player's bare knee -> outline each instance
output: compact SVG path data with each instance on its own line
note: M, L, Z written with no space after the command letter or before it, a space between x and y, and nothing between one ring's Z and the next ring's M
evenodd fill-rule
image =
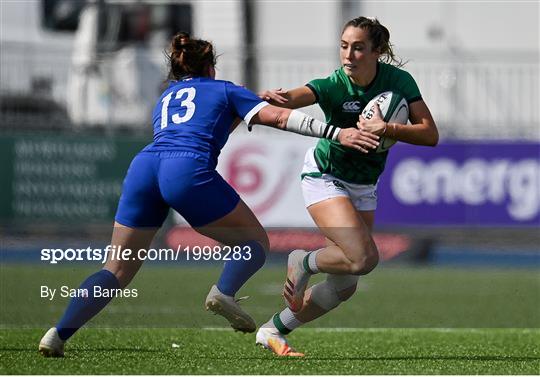
M363 253L362 254L355 256L355 258L354 259L349 261L348 269L348 273L354 275L361 275L365 268L367 262L368 256Z
M379 258L378 254L374 254L370 256L369 256L366 261L364 267L360 272L359 275L366 275L368 274L375 269L379 262Z
M362 275L365 267L364 261L362 260L359 261L351 262L350 266L349 264L349 269L348 273L350 274L357 275Z
M364 268L361 274L361 275L365 275L369 273L375 269L379 262L379 255L377 250L375 248L375 252L372 253L367 257Z
M377 265L379 260L378 253L370 253L370 254L359 257L354 261L350 263L349 268L349 273L355 275L365 275L371 272Z
M261 227L245 229L245 234L243 234L244 241L239 242L256 242L260 244L263 248L266 254L269 252L270 246L269 238L265 230Z

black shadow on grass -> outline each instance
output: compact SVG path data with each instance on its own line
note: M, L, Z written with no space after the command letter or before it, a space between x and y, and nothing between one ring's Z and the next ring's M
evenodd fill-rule
M279 357L266 353L265 355L257 356L241 357L235 356L234 360L279 360L288 361L298 359L298 360L337 361L392 361L423 360L436 361L440 360L449 361L493 361L516 362L531 362L540 360L540 357L532 356L503 356L497 355L475 356L390 356L370 357L366 356L350 357L345 356L325 357L310 357L309 354L304 357ZM72 348L67 352L72 353L97 352L133 352L156 353L163 353L163 349L132 348L126 347L101 348L90 347L92 348ZM32 347L1 347L0 351L25 352L38 352L36 348ZM231 357L201 356L197 356L193 355L189 358L204 360L231 360Z
M304 357L280 357L273 355L267 354L264 356L234 357L235 360L279 360L288 361L298 359L298 360L343 361L389 361L428 360L435 361L439 360L450 361L496 361L517 362L522 361L527 362L531 362L540 360L540 357L530 356L446 356L398 356L394 357L390 356L386 357L364 357L360 356L356 357L342 357L338 356L334 357L311 357L307 355ZM200 356L191 356L190 358L205 360L203 359L216 360L231 360L230 357Z
M70 348L67 353L100 352L113 352L117 351L122 352L139 352L154 353L163 352L163 350L159 349L132 348L124 347L125 348L116 347L114 348ZM33 347L11 347L9 348L0 348L0 351L27 352L38 352L37 348Z
M435 361L439 360L454 361L508 361L512 362L521 361L536 361L540 360L540 357L530 356L398 356L394 357L390 356L386 357L361 357L363 356L355 357L310 357L306 355L305 359L314 360L348 360L377 361L395 361L418 360L430 360Z

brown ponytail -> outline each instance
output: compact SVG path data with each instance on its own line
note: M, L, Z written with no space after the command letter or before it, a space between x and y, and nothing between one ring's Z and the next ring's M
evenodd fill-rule
M351 20L345 24L342 33L349 27L357 27L367 31L370 40L372 44L372 49L380 52L381 56L379 60L385 63L392 64L398 67L405 65L400 58L393 53L393 47L390 41L390 34L388 29L384 26L375 18L362 17L358 17Z
M207 76L209 67L214 67L216 63L216 57L213 46L210 42L198 39L192 39L188 33L181 32L173 36L170 47L170 53L166 53L170 68L168 76L168 80L179 80L187 76Z

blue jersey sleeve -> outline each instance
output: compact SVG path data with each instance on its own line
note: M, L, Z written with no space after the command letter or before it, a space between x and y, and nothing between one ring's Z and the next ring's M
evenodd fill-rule
M244 88L228 82L226 85L226 91L229 103L233 110L240 117L249 125L253 116L258 113L261 109L269 104L261 99L252 92Z

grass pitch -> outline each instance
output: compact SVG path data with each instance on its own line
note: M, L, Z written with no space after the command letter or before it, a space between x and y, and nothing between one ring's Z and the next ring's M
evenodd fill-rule
M46 359L37 354L37 345L43 330L11 330L2 332L1 374L25 374L29 373L50 374L279 374L513 374L536 374L540 373L539 331L518 330L458 330L444 331L428 329L389 329L334 331L319 331L312 329L303 329L290 335L290 340L306 353L306 357L301 359L275 357L267 351L254 346L254 336L237 334L232 331L215 331L196 329L82 329L67 349L66 357L62 359Z
M253 334L243 335L227 329L223 319L205 312L202 307L206 293L219 274L220 267L191 268L172 266L145 266L130 287L139 289L139 297L135 299L117 299L69 341L64 359L44 359L37 353L37 345L41 336L60 316L68 299L47 300L39 297L40 285L58 286L64 284L74 287L97 268L2 264L0 291L1 326L0 337L0 374L540 374L540 279L537 270L512 270L382 267L360 280L358 292L353 299L338 308L330 315L292 333L289 338L293 346L307 355L301 359L280 358L255 346ZM252 279L240 293L252 296L244 305L260 324L284 306L279 294L284 275L284 268L270 265Z

